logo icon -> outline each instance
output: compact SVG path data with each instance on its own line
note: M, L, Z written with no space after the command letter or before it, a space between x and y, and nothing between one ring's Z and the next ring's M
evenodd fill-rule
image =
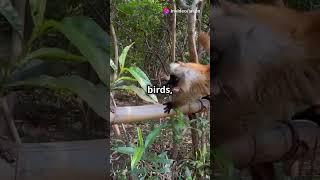
M169 15L170 9L166 7L165 8L164 6L162 13L163 11L163 14L167 15L168 13Z

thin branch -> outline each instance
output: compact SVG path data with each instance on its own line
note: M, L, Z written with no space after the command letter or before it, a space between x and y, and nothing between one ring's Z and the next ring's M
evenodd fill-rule
M199 33L201 32L202 20L202 15L205 4L205 3L204 1L200 1L199 3L200 7L200 12L198 16L197 32ZM197 44L198 50L197 52L200 57L201 48L198 47L200 47L199 42L198 40Z
M159 60L162 67L166 74L168 74L166 67L164 64L164 61L159 54L160 53L155 52L151 46L149 44L147 38L148 40L146 32L144 32L145 38L145 42L149 50L150 51L154 54L156 55Z
M118 43L114 27L112 23L111 24L111 33L114 44L114 52L115 56L114 59L114 63L118 70L119 67L118 62L119 62L118 47ZM115 71L113 75L113 79L114 81L117 77L117 73L119 72Z
M187 15L187 20L188 28L187 26L188 36L188 45L190 57L190 60L195 63L199 63L197 51L196 44L195 32L196 28L196 12L192 12ZM190 8L195 11L197 10L197 6L195 5ZM196 1L198 0L194 0Z
M111 128L113 128L116 135L119 136L121 135L119 128L120 127L116 124L111 126L113 127ZM118 108L117 107L113 94L110 92L110 97L114 105L114 109Z
M123 123L121 123L122 128L125 134L126 140L126 144L129 145L130 139L130 137L126 130L126 129ZM117 108L117 103L116 105L115 99L112 93L110 91L110 96L114 105L115 109ZM118 124L114 124L113 127L114 127L116 131L116 135L118 135L119 137L120 133L119 129Z
M171 61L174 62L176 61L176 13L174 12L170 14L171 20L171 25L170 23L171 29L170 27L171 31ZM176 10L176 5L174 1L172 0L170 0L171 9Z

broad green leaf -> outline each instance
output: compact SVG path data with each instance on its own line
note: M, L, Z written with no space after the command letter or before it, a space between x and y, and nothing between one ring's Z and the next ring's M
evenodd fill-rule
M127 85L123 85L121 86L113 87L114 90L119 89L132 91L136 94L142 99L148 102L155 103L155 101L147 95L145 91L142 89L133 85L125 86Z
M111 85L112 89L116 89L114 88L121 86L127 81L129 81L136 82L137 80L131 77L123 76L123 77L116 79Z
M117 72L117 68L115 64L111 58L110 60L110 64L111 68L115 71L113 72Z
M120 71L120 75L123 71L125 66L125 62L127 54L129 50L132 46L134 43L130 44L130 45L125 47L122 52L120 56L119 57Z
M22 33L22 28L23 26L21 21L18 15L18 14L12 5L11 1L9 0L1 0L0 3L0 14L2 14L7 20L9 22L13 29L19 33L20 37L22 37L23 31Z
M131 67L129 68L128 69L128 70L132 75L139 83L141 87L142 87L145 92L147 92L147 86L151 86L152 85L149 79L143 71L138 67ZM157 97L153 94L149 94L149 95L155 102L159 102L158 101Z
M31 15L33 19L34 24L37 26L41 24L42 24L43 20L44 20L44 16L46 8L46 0L29 0L31 12Z
M69 18L64 18L62 22L60 23L57 22L55 28L59 30L62 33L71 41L74 46L78 48L81 53L86 57L91 65L98 75L101 81L106 85L108 81L108 74L107 70L109 65L108 64L109 57L108 56L108 36L106 32L101 29L94 21L88 18L80 17L67 17Z
M145 148L148 148L153 142L159 134L161 132L161 128L162 130L164 126L162 125L152 130L150 134L148 134L147 138L146 136L145 144Z
M72 54L62 49L56 48L42 48L37 50L36 50L28 54L27 55L22 61L23 62L27 62L30 60L34 59L49 60L54 60L52 61L60 60L74 62L78 62L82 63L83 62L87 62L87 61L84 57Z
M131 77L124 76L120 78L115 81L123 81L121 80L130 81L137 81L137 80Z
M122 77L115 80L116 81L111 82L111 90L114 90L120 87L121 90L121 86L123 86L127 84L127 81L133 81L135 82L136 80L130 77Z
M127 69L130 73L139 83L143 90L147 91L147 86L152 84L149 82L151 81L149 81L144 77L146 76L142 71L140 68L136 67L129 67L131 68L127 68Z
M81 98L100 116L105 119L109 118L108 117L108 113L106 112L107 102L107 88L104 86L96 86L89 81L82 78L74 75L70 76L62 76L57 78L45 75L41 75L41 76L11 83L7 86L25 86L27 85L32 86L36 86L45 87L53 89L66 89L76 94Z
M147 75L138 67L132 66L134 67L130 67L129 69L130 71L130 69L134 71L137 75L138 76L147 81L147 84L151 84L151 83Z
M144 148L142 147L137 147L136 149L135 147L135 152L133 156L132 155L131 164L131 169L135 169L136 165L138 164L141 159L144 152Z
M36 59L26 63L18 69L15 70L11 75L11 80L13 81L17 81L24 80L29 78L38 77L38 76L46 74L52 76L59 76L65 74L69 69L68 67L61 63L53 61L44 61Z
M126 88L122 88L122 86L125 86L126 82L127 81L121 80L117 80L113 82L111 82L110 88L111 86L111 90L115 90L119 89L128 90Z
M130 147L116 147L118 148L113 148L114 151L124 154L130 155L134 155L135 149L136 148Z

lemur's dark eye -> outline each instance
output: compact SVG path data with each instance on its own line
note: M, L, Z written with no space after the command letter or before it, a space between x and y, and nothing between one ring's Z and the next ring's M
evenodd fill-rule
M171 74L170 77L170 78L166 84L166 86L170 87L171 88L172 88L177 86L180 79L175 75Z

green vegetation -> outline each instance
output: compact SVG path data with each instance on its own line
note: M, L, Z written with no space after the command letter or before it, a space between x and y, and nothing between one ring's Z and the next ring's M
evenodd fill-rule
M148 102L156 103L158 101L157 97L153 94L147 94L147 86L151 86L152 85L149 79L145 73L138 67L134 66L129 67L129 68L125 67L125 63L127 54L129 50L133 44L130 45L126 47L125 47L119 58L119 70L118 68L114 63L112 59L110 61L110 66L111 66L113 70L117 75L115 80L111 82L111 90L126 90L135 92L140 98ZM134 82L138 82L140 84L141 88L140 88L133 84ZM132 75L131 76L127 75L124 74L128 73Z
M209 171L209 123L207 116L190 121L180 112L175 116L161 123L154 121L139 123L133 123L122 128L121 135L112 134L111 140L111 144L113 151L111 158L112 171L111 175L120 179L127 179L131 177L134 179L197 179L200 175L208 179ZM121 96L132 91L145 101L140 103L150 102L164 103L164 95L147 95L145 87L151 84L158 86L163 85L171 61L171 31L172 17L169 15L164 15L162 11L164 7L170 7L169 2L154 0L134 0L130 1L120 0L111 1L111 21L115 30L117 41L117 45L121 53L119 57L119 67L116 67L114 48L115 44L111 43L111 53L112 60L110 65L116 74L116 78L111 81L111 89L115 95L115 100L118 105L125 104L129 104L130 100L121 100ZM189 61L189 56L187 44L187 14L177 14L176 25L176 59L182 61ZM190 122L197 122L196 132L200 135L200 147L195 156L193 153ZM206 1L201 22L201 31L208 31L209 13L208 1ZM204 52L200 62L209 63L209 57Z
M31 36L27 43L23 48L23 52L12 61L4 66L1 66L1 83L0 85L2 94L17 86L35 86L56 89L68 89L80 97L100 116L106 119L105 107L107 106L107 85L109 81L107 69L109 56L108 45L108 34L103 30L91 19L84 17L68 17L64 18L60 21L52 20L48 20L44 18L46 4L46 0L30 0L31 12L34 24ZM100 79L100 84L95 84L77 75L53 77L48 75L43 74L44 71L43 66L46 61L51 61L73 63L89 63ZM66 50L55 47L42 47L38 49L33 49L34 42L43 36L52 31L63 34L75 48L77 48L80 54L74 54ZM5 0L0 11L4 15L17 32L21 32L21 22L16 14L15 10L12 6L9 0Z

